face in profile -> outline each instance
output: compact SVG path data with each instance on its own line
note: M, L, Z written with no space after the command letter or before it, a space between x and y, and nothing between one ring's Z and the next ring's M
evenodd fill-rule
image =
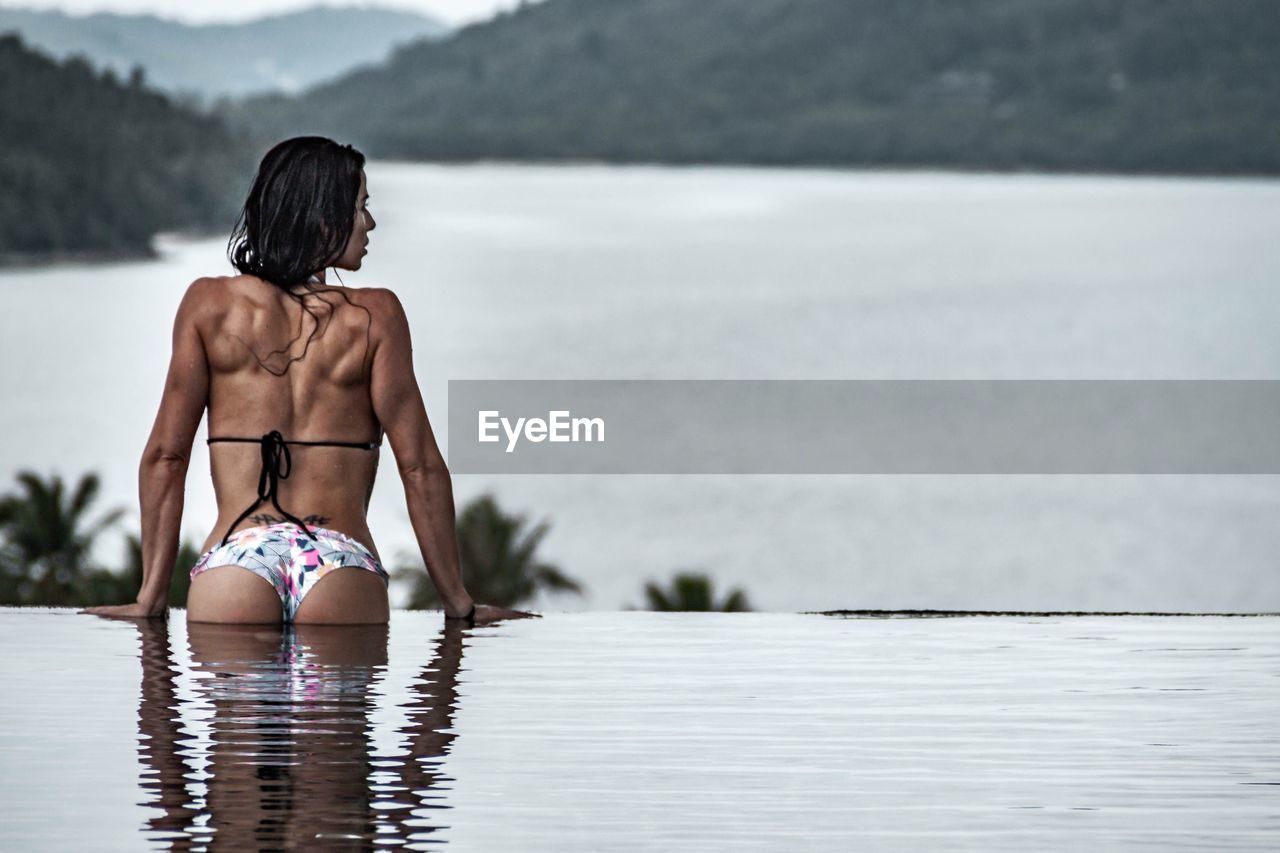
M368 234L377 225L367 207L368 198L366 186L366 178L363 168L360 174L359 190L357 194L356 209L352 231L342 254L332 265L339 268L349 270L360 270L369 242Z

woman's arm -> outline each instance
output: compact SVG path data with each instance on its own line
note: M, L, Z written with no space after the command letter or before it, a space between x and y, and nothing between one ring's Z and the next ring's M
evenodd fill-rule
M429 574L442 600L447 617L465 617L474 603L465 588L461 574L451 478L433 435L414 373L409 325L402 304L392 291L380 288L382 329L376 339L372 362L370 394L375 413L390 442L403 483L410 521Z
M208 362L197 322L208 304L209 279L198 279L188 287L177 311L173 332L172 356L158 412L139 466L139 489L143 570L143 580L134 605L87 608L86 612L107 616L162 616L166 614L170 582L178 550L184 499L185 482L193 440L207 405L208 393Z

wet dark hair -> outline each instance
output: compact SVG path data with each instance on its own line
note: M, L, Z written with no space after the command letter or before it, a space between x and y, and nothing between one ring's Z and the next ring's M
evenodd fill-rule
M293 361L301 360L316 334L322 332L319 318L292 288L301 284L308 293L318 289L307 280L314 273L329 266L341 256L353 230L364 155L349 144L341 144L322 136L297 136L278 143L263 156L228 242L228 259L240 273L259 277L297 300L318 322L300 356L290 359L279 373L258 359L259 364L275 375L283 375ZM271 352L268 357L289 352L296 337L284 349ZM338 291L350 306L350 297Z
M353 229L361 172L366 158L350 145L342 145L324 136L293 137L277 144L263 157L228 243L228 253L233 266L242 273L254 275L286 289L306 281L313 272L326 267L340 256Z

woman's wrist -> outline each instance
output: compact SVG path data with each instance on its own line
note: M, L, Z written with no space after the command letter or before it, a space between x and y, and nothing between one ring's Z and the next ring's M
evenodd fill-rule
M166 594L162 595L150 589L144 584L135 598L135 603L145 608L153 614L162 612L167 609L168 602L167 589Z
M135 603L144 608L151 615L156 616L164 614L168 607L168 603L166 599L154 600L140 595L136 600Z
M450 614L446 613L446 619L451 618L455 618L463 621L469 625L474 625L475 621L476 605L473 603L466 613L459 614L455 616L450 616Z
M452 618L465 619L473 622L476 606L469 595L451 602L446 602L444 609L447 618Z

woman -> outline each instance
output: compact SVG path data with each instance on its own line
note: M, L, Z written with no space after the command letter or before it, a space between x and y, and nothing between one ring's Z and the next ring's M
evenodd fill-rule
M532 614L473 602L461 579L450 476L435 441L414 374L408 321L397 296L388 289L328 287L325 268L360 270L375 222L368 208L363 154L324 137L298 137L279 143L264 156L229 244L229 255L240 275L198 279L189 286L178 308L173 335L173 353L159 410L139 468L144 578L135 604L87 608L85 612L106 616L163 618L179 537L186 474L195 432L208 406L209 448L219 516L191 573L188 621L225 623L377 624L389 621L388 578L365 521L385 430L403 481L411 524L447 617L473 624Z

